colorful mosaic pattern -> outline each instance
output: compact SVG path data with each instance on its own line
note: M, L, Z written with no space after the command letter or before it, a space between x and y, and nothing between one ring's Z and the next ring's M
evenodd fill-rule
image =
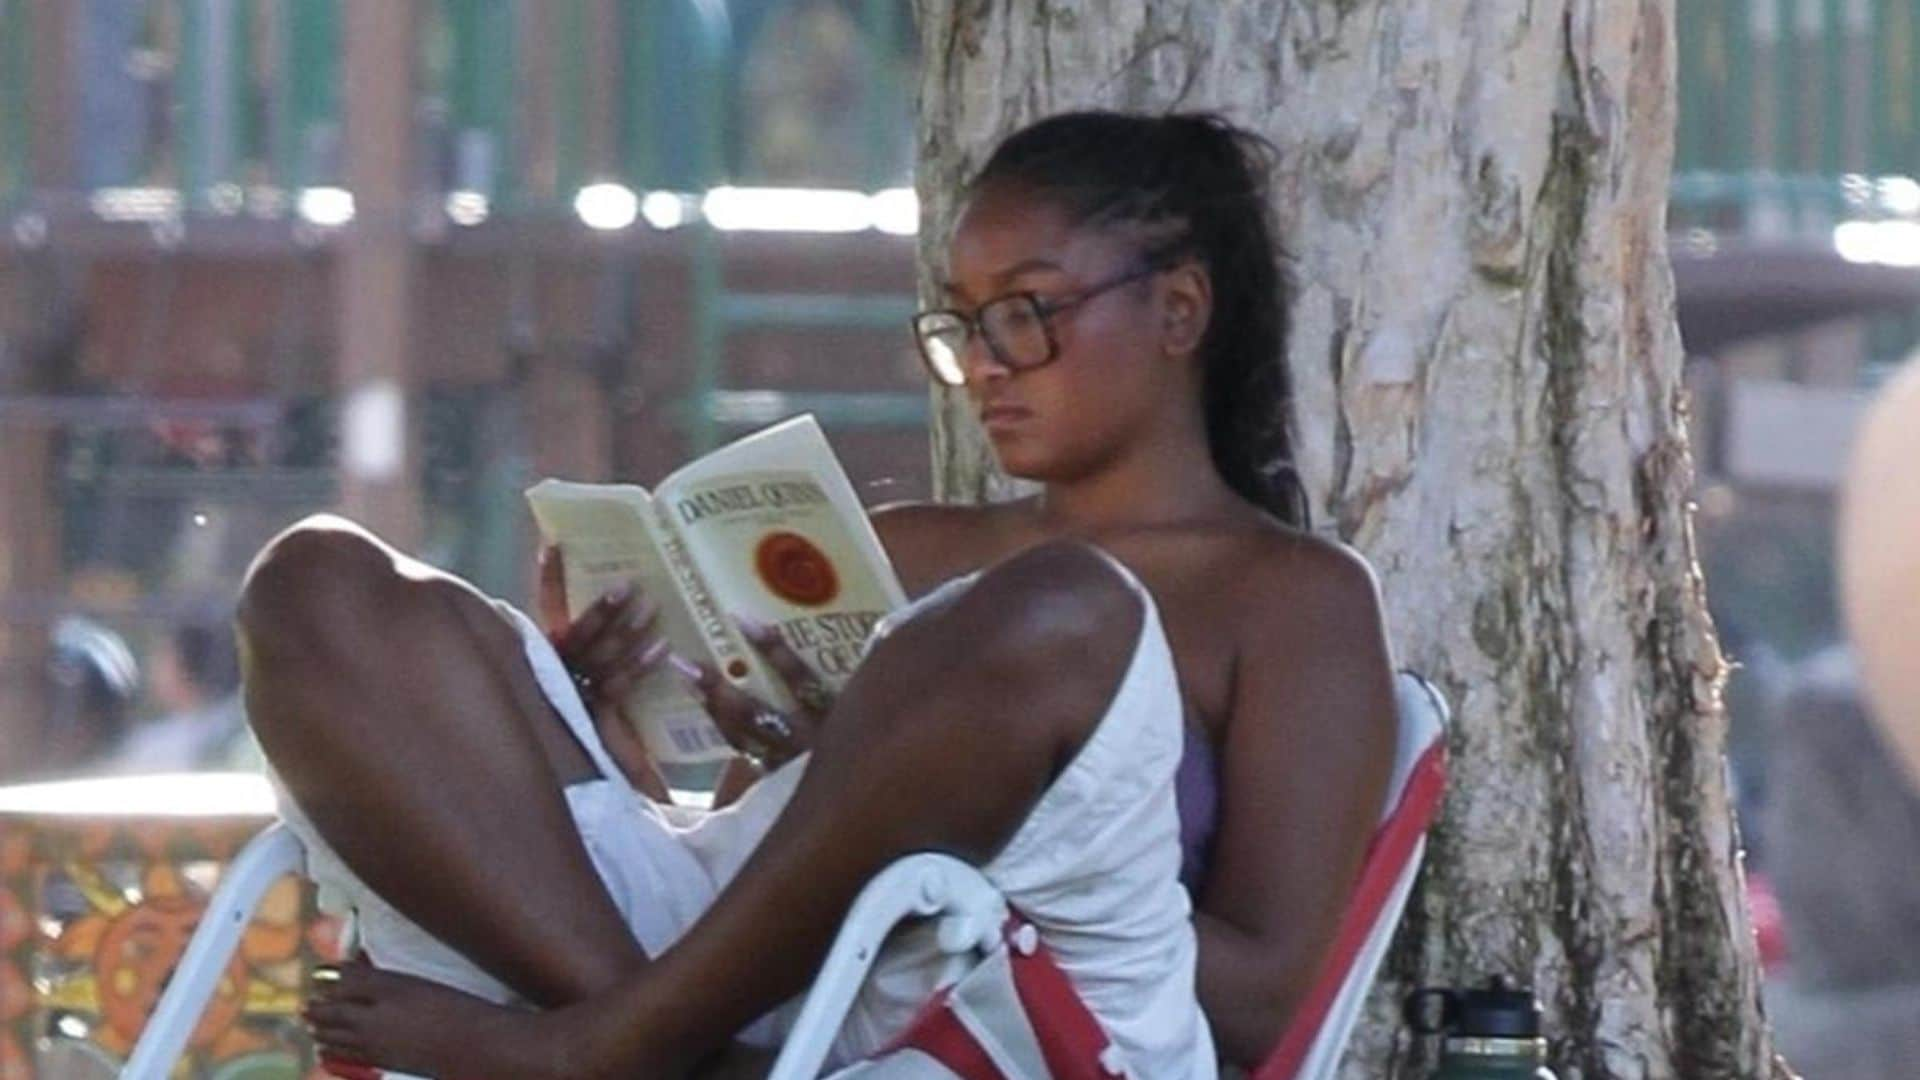
M118 819L0 815L0 1080L89 1080L116 1076L189 939L225 861L266 822L256 817ZM270 890L194 1032L176 1077L215 1080L289 1080L321 1076L297 1014L312 965L338 958L338 924L315 915L310 886L289 876Z

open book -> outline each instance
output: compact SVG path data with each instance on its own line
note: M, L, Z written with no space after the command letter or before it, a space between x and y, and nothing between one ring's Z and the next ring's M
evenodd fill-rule
M652 493L639 486L543 480L526 494L543 536L563 552L567 609L575 618L605 592L633 583L660 608L657 629L679 655L713 665L744 691L785 710L795 707L782 682L734 624L735 615L778 627L785 641L829 687L837 689L850 676L878 619L906 602L903 590L846 476L812 415L804 415L762 430L687 464L656 485ZM636 686L628 711L655 761L678 764L720 760L732 752L671 665L663 665Z

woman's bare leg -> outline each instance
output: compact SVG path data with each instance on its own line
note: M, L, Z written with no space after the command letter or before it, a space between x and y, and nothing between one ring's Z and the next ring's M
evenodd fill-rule
M534 1003L559 1006L603 988L646 961L583 848L563 794L564 784L596 776L590 761L541 695L518 635L486 598L464 582L408 558L347 521L326 517L303 522L268 545L249 572L238 611L248 715L267 757L315 826L360 878L405 915Z
M1005 844L1106 712L1132 654L1143 618L1140 603L1098 555L1076 546L1050 545L1019 556L987 574L949 606L911 621L873 650L836 705L792 803L715 905L671 951L586 1003L546 1013L510 1012L417 980L360 970L344 980L339 993L313 1007L321 1044L393 1068L466 1078L494 1076L681 1076L750 1021L804 989L859 889L890 861L913 851L940 850L981 864Z

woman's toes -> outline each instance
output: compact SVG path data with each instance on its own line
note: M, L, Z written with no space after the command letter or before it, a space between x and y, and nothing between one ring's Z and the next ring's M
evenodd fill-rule
M337 1052L331 1048L324 1048L319 1055L319 1063L326 1072L343 1080L379 1080L379 1070L365 1063L353 1054Z
M369 1055L353 1033L321 1028L313 1031L315 1047L322 1056L353 1064L364 1064Z
M318 996L308 1001L301 1014L309 1024L316 1026L326 1026L344 1023L348 1003L331 998Z
M373 1000L379 985L380 971L366 963L350 963L340 966L338 979L334 984L334 995L341 1000L366 1002Z

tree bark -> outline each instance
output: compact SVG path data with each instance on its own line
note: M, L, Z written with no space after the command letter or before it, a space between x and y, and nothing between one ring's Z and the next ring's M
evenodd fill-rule
M999 138L1039 116L1076 107L1218 110L1269 138L1282 152L1274 199L1294 283L1289 350L1301 467L1319 525L1362 550L1382 577L1399 662L1432 677L1454 704L1452 783L1423 879L1344 1068L1347 1077L1413 1076L1408 1054L1395 1052L1398 996L1412 984L1465 985L1501 972L1536 986L1561 1077L1786 1076L1770 1049L1723 765L1722 660L1706 610L1688 510L1692 477L1664 222L1674 123L1672 0L1034 0L917 0L924 66L919 147L922 288L942 260L957 189ZM935 409L935 470L942 499L990 499L1007 493L960 398L946 395Z

